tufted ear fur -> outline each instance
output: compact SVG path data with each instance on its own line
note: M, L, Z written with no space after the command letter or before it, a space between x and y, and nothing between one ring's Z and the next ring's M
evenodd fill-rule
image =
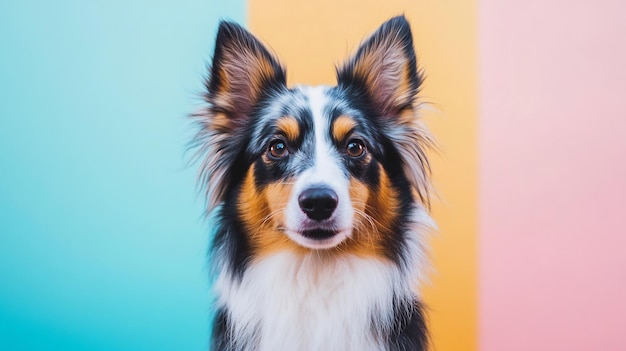
M415 192L425 205L429 206L430 181L429 183L430 168L426 154L426 150L434 145L429 133L417 116L416 96L419 91L422 80L422 74L418 71L410 26L404 16L397 16L384 23L366 40L362 43L354 56L348 60L337 71L338 86L362 97L372 111L380 126L386 130L401 156L403 169Z
M393 116L412 106L422 80L417 68L410 26L404 16L397 16L387 21L370 37L362 43L355 55L346 62L338 71L337 75L339 85L355 88L366 94L373 104L373 108L382 116Z
M205 155L200 172L200 183L207 186L208 211L210 211L222 201L233 178L237 176L235 166L247 141L244 134L256 109L263 99L275 92L286 88L286 73L280 64L257 38L236 23L222 21L219 26L210 74L206 82L205 99L209 106L194 115L201 127L195 139L195 145L199 147L199 155Z
M264 93L268 93L273 89L280 89L286 85L285 71L278 62L269 52L253 35L237 24L232 22L221 22L218 31L212 65L211 74L207 83L207 101L212 104L214 111L226 113L230 119L248 119L252 109Z

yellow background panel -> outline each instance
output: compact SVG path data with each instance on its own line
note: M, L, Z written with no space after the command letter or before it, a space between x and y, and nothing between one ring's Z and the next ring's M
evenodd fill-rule
M432 239L432 258L434 271L431 277L431 284L424 289L424 299L429 308L429 322L434 351L477 350L477 188L477 166L476 55L476 1L453 0L449 1L426 0L422 1L381 0L337 1L249 0L249 28L273 49L286 67L290 84L335 84L335 67L355 51L360 42L388 18L404 13L412 25L418 59L427 76L421 96L423 101L431 103L435 111L423 111L423 115L440 145L440 153L431 153L434 175L434 182L438 195L433 204L432 212L440 230Z

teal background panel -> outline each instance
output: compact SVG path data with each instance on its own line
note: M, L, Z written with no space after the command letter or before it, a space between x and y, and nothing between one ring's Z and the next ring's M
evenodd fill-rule
M199 106L202 83L220 17L245 22L244 1L103 1L44 1L22 0L0 2L0 350L203 350L207 349L211 310L206 255L210 225L202 218L203 198L196 193L195 181L196 167L186 165L191 155L185 151L193 130L187 115Z

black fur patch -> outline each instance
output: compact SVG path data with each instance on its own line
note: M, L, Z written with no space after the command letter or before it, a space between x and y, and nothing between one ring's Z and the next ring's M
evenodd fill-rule
M229 330L228 314L225 309L221 309L216 312L215 317L213 321L213 327L210 348L211 351L234 351L233 344L231 338L231 334Z
M392 333L387 337L388 347L388 351L425 351L428 347L429 340L423 306L418 301L414 301L403 304L394 304L394 312L395 318L394 323L391 329Z

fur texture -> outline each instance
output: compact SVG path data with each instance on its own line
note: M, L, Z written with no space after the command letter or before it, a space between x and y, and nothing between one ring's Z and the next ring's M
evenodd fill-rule
M429 167L425 152L433 142L417 116L416 98L422 79L417 67L410 28L405 18L400 16L385 22L337 72L337 87L287 87L285 70L278 61L253 35L234 23L221 22L211 69L206 85L206 108L195 115L200 129L195 141L202 159L200 181L207 191L207 206L217 223L211 247L211 265L216 275L217 310L211 344L213 350L423 350L428 346L425 318L417 290L425 277L425 235L433 224L427 213L429 197Z

